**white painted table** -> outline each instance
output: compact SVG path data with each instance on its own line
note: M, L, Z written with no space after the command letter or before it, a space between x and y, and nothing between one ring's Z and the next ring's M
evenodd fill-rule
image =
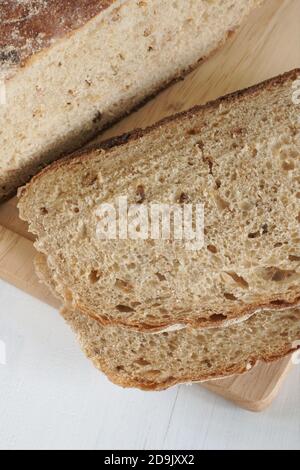
M253 414L240 409L203 389L199 385L183 386L161 393L145 393L129 390L122 390L111 384L84 358L73 336L55 310L0 281L0 339L6 343L7 365L0 365L0 449L173 449L300 449L300 367L294 368L271 408L261 414Z

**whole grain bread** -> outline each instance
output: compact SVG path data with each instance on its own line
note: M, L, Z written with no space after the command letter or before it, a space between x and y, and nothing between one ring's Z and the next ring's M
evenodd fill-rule
M76 311L86 313L106 325L119 325L138 330L157 331L177 325L197 327L215 327L243 320L259 310L288 308L300 304L300 241L299 234L300 212L300 137L299 106L293 103L293 84L300 76L300 70L295 70L250 89L229 96L164 121L145 131L139 131L55 164L33 179L22 191L19 205L21 218L29 222L30 229L37 237L36 248L46 256L51 278L55 280L59 294ZM159 203L181 205L186 202L205 204L205 242L202 250L190 251L183 240L137 240L125 239L103 240L97 236L98 210L102 203L114 204L120 196L128 196L128 204L136 203L138 207Z
M211 2L204 0L145 0L1 0L0 5L0 74L1 98L6 97L6 104L0 103L0 201L8 197L42 167L65 153L80 147L104 128L130 111L171 82L181 77L225 41L226 37L239 26L244 17L262 0L218 0Z
M103 327L100 322L79 312L73 312L68 305L61 310L61 314L77 336L83 351L99 370L105 373L112 382L123 387L135 387L144 390L162 390L180 383L205 381L243 373L252 369L258 361L271 362L290 354L300 348L300 309L289 309L281 311L269 311L253 316L246 321L227 328L214 328L202 330L186 328L181 330L152 334L127 330L118 326ZM35 261L37 271L39 275L57 297L59 288L57 282L52 276L45 255L38 254Z
M188 329L158 334L151 334L129 331L119 327L103 327L98 321L88 318L84 315L66 310L62 311L63 316L76 334L84 352L97 368L104 372L113 383L125 387L135 387L144 390L162 390L180 383L200 382L244 373L252 369L258 361L271 362L279 359L300 348L300 309L291 309L284 311L269 311L252 317L248 321L226 328L218 328L203 330Z

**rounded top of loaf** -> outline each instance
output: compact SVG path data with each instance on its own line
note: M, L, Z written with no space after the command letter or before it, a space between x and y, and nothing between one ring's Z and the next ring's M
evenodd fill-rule
M1 0L0 5L0 73L6 78L14 74L14 71L20 67L24 66L27 59L51 45L66 35L81 27L87 22L107 8L117 0Z

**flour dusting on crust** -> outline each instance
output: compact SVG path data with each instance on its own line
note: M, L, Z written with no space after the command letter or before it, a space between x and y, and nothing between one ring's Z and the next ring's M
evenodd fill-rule
M0 74L6 78L12 75L17 66L22 66L28 58L48 47L61 37L81 27L88 21L115 2L115 0L2 0L0 3L0 22L1 26L0 35Z

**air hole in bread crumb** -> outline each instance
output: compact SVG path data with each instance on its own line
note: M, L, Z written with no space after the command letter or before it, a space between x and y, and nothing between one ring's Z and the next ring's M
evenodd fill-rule
M98 175L94 173L87 173L82 176L82 185L85 187L92 186L96 183L98 179Z
M277 299L279 300L274 300L270 302L271 304L272 305L281 307L287 305L285 301L281 299Z
M238 300L236 296L234 294L230 293L224 293L224 297L228 300L232 301L236 301Z
M207 248L207 250L214 254L216 254L218 252L217 248L213 245L208 245Z
M149 366L151 363L143 358L138 358L140 359L137 359L134 363L139 366L144 367Z
M163 282L167 280L166 279L165 275L162 274L158 272L156 274L157 278L158 276L159 281Z
M124 305L117 305L116 308L119 312L126 313L131 313L135 311L134 309L128 306Z
M201 127L198 127L190 129L187 131L187 135L193 136L198 135L201 133Z
M145 200L146 196L145 193L145 189L143 185L139 185L137 188L136 193L137 198L137 202L138 204L142 204Z
M199 148L203 153L204 149L204 142L201 140L196 143L196 147Z
M249 289L249 285L247 281L241 276L234 272L227 272L227 273L241 288L245 289Z
M289 161L284 161L282 165L282 169L285 171L291 171L295 169L295 166L293 162Z
M44 207L40 208L40 211L41 215L47 215L48 214L48 210Z
M148 370L143 372L143 376L147 379L151 380L152 378L152 380L158 377L161 373L159 370Z
M216 204L218 209L222 211L226 210L230 210L230 203L221 197L217 194L215 194L214 197Z
M186 204L190 203L191 200L188 194L183 192L182 192L179 197L179 201L178 199L179 204Z
M90 282L93 284L97 283L101 277L101 272L97 270L92 270L89 275Z
M133 270L136 269L136 264L134 263L129 263L127 266L127 267L129 270Z
M227 319L227 316L223 314L214 314L210 316L210 320L214 322L216 322L223 321Z
M151 314L147 314L146 316L146 320L154 321L158 318L156 316Z
M235 138L239 136L243 136L247 134L247 129L245 128L240 127L236 127L236 128L231 129L230 133L232 138Z
M247 201L243 201L245 202L242 202L240 206L241 210L245 212L249 212L251 210L252 206L253 205L249 202ZM247 215L246 213L245 216Z
M258 232L253 232L248 234L248 238L250 239L254 239L260 237L261 234L260 231L256 231Z
M280 336L284 338L288 337L289 335L289 333L287 332L283 332L279 334L281 335Z
M211 362L207 360L203 361L202 360L202 364L204 364L207 368L211 368L212 366Z
M162 308L159 309L159 310L162 315L166 317L169 317L169 313L166 309Z
M295 262L300 262L300 256L292 255L290 255L289 258L290 261Z
M297 274L295 270L282 270L278 268L274 267L270 267L265 269L262 271L262 278L267 281L279 282L283 282L289 279L293 276Z
M133 290L133 286L129 283L126 281L119 279L117 279L115 283L115 286L119 289L126 292L129 292Z

